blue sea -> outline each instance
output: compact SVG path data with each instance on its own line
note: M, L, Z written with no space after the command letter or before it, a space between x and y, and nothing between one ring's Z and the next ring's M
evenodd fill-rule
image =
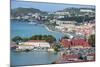
M10 59L11 66L22 66L25 65L23 66L28 65L32 65L45 64L51 64L57 60L60 56L60 53L50 52L34 51L30 51L32 52L11 52L11 56L10 54L11 60Z
M62 38L60 37L63 37L63 34L60 32L51 32L46 29L43 25L39 24L30 24L27 22L25 22L21 21L23 22L19 21L11 21L11 38L15 37L16 36L26 37L30 37L34 35L51 35L55 37L57 41L58 40Z

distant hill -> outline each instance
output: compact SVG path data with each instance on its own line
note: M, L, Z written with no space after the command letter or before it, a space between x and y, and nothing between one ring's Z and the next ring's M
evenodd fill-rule
M28 13L37 13L46 14L48 12L44 12L38 9L32 8L20 8L22 7L18 8L11 9L11 16L19 16L24 15Z
M95 13L95 8L76 8L70 7L71 8L66 8L62 10L56 11L59 12L70 12L68 13L72 16L70 17L68 17L57 19L60 20L67 21L65 20L72 21L83 22L83 19L85 21L94 20L95 19L95 15L94 11ZM84 10L92 10L94 12L92 13L80 12L81 9Z
M62 10L57 11L59 12L63 12L61 11L68 12L79 11L79 9L77 8L72 8L74 7L70 8L66 8Z
M95 8L77 8L69 7L71 8L66 8L62 10L57 11L60 12L62 11L67 12L65 11L69 12L78 12L82 9L88 10L92 10L95 11Z

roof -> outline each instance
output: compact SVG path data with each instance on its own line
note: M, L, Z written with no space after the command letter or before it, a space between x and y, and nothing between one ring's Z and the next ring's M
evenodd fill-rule
M63 39L62 38L61 43L64 47L70 47L77 46L88 47L89 45L89 43L83 39L69 39L71 40L67 39Z
M90 53L92 54L88 54L88 56L95 56L95 53Z
M44 40L28 40L30 41L26 41L29 42L47 42Z
M72 58L79 58L79 55L62 55L62 58L67 58L65 59L69 58L67 59Z

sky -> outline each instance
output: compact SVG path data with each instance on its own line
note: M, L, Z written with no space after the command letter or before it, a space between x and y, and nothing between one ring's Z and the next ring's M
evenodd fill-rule
M43 11L52 12L59 10L61 10L65 8L72 7L79 8L83 7L81 8L94 8L96 6L92 5L85 5L71 4L64 4L50 3L36 2L30 2L26 1L28 2L24 1L18 1L12 0L11 2L11 6L12 10L14 8L22 7L27 8L34 8L39 9Z

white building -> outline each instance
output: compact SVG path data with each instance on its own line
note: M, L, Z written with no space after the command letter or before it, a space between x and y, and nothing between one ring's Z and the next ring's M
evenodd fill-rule
M26 42L23 42L19 43L19 45L18 49L27 49L40 48L50 48L50 44L47 42L43 40L30 40Z
M94 13L94 11L93 10L85 9L80 9L80 12L89 12Z
M14 19L22 19L20 18L22 17L18 16Z
M19 45L17 49L23 49L21 50L29 49L33 49L35 47L33 46L29 45L31 46L25 45Z
M56 29L63 32L64 31L66 30L64 28L66 27L60 26L55 26L55 30Z
M65 17L63 16L57 16L58 19L63 18Z
M56 24L60 25L63 24L74 24L78 22L74 21L66 21L56 20Z
M69 15L71 13L67 12L55 12L56 15Z
M36 13L32 14L32 17L38 18L40 15L39 13Z
M25 15L27 16L22 16L23 19L29 19L30 16L29 16Z

